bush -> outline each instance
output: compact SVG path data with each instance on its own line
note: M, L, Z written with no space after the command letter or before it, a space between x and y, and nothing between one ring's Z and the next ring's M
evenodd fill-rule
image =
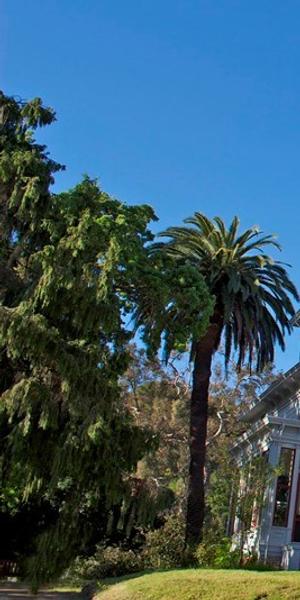
M185 550L185 524L182 516L174 515L169 515L161 528L153 531L149 531L145 536L145 542L139 552L120 547L99 545L95 553L92 557L86 558L78 557L66 574L66 577L75 580L81 579L94 580L99 580L103 578L120 576L144 570L178 568L178 567L195 566L195 558Z
M78 557L67 575L77 578L92 580L97 580L108 577L116 577L140 571L144 569L143 557L132 550L126 550L120 547L116 547L112 546L106 547L99 545L94 555L86 559Z
M94 555L88 558L78 557L71 568L64 576L72 581L89 580L99 580L109 577L117 577L146 570L167 569L192 566L228 569L237 568L260 570L273 570L275 566L266 565L259 562L257 555L253 553L246 556L242 566L240 563L240 549L231 551L231 538L224 538L220 541L207 539L197 547L196 551L192 553L185 549L185 526L183 518L177 515L170 515L160 529L148 532L145 537L145 543L140 552L120 547L99 545Z
M218 543L206 542L201 543L196 550L195 557L199 567L228 568L236 568L239 566L240 554L239 550L230 551L231 543L230 538L225 538Z
M143 552L145 567L150 569L171 568L186 566L191 562L185 550L185 540L184 542L185 526L184 521L182 516L174 515L170 515L166 520L164 525L160 529L146 533L146 540Z
M231 550L231 545L232 543L230 538L223 538L220 542L212 541L206 541L200 544L196 549L195 556L198 566L203 567L231 569L240 568L248 570L263 571L273 570L280 567L260 561L256 552L252 552L244 555L242 564L240 558L240 549Z
M262 571L267 571L282 570L281 564L277 561L273 562L268 560L269 561L263 561L259 559L257 553L253 552L247 556L245 556L243 561L242 568L247 570Z

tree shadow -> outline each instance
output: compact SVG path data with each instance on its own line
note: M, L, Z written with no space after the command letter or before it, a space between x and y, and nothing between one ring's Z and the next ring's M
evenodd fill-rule
M8 582L2 583L0 581L0 600L81 600L82 596L80 592L55 592L44 590L39 591L37 595L32 594L27 587L21 584Z

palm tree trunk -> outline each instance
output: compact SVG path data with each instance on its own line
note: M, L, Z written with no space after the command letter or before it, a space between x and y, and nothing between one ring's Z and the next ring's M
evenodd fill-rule
M222 324L219 318L218 322L211 323L206 333L195 345L195 352L190 412L190 461L187 506L186 529L186 544L190 546L194 546L200 543L202 539L203 526L205 506L205 468L208 410L208 394L211 372L211 367L213 355L219 344L222 328Z

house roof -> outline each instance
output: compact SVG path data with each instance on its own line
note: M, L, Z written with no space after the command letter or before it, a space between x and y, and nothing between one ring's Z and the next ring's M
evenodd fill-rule
M263 417L270 409L273 409L279 405L283 401L295 394L300 388L300 362L295 365L284 374L280 375L259 397L258 401L250 408L250 410L241 417L241 421L249 423L252 423Z

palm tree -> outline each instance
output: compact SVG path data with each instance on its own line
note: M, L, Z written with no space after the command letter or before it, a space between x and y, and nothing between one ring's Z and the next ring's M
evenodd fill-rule
M216 217L212 220L197 212L194 216L185 220L186 226L169 228L160 235L170 239L155 245L157 250L173 257L179 264L189 262L201 272L211 293L215 298L214 312L207 330L203 337L193 340L192 345L193 375L190 414L190 463L187 505L186 540L188 544L195 545L201 542L205 507L204 490L204 469L205 465L208 411L208 396L212 359L224 335L225 357L225 364L228 364L232 350L238 353L237 362L239 367L247 360L250 369L255 355L257 372L261 371L267 364L273 362L275 345L278 343L281 348L285 347L284 336L291 331L291 318L296 314L290 297L298 299L297 290L289 278L284 264L263 253L266 246L280 248L272 235L263 236L256 226L239 235L239 220L236 216L227 230L222 218Z

